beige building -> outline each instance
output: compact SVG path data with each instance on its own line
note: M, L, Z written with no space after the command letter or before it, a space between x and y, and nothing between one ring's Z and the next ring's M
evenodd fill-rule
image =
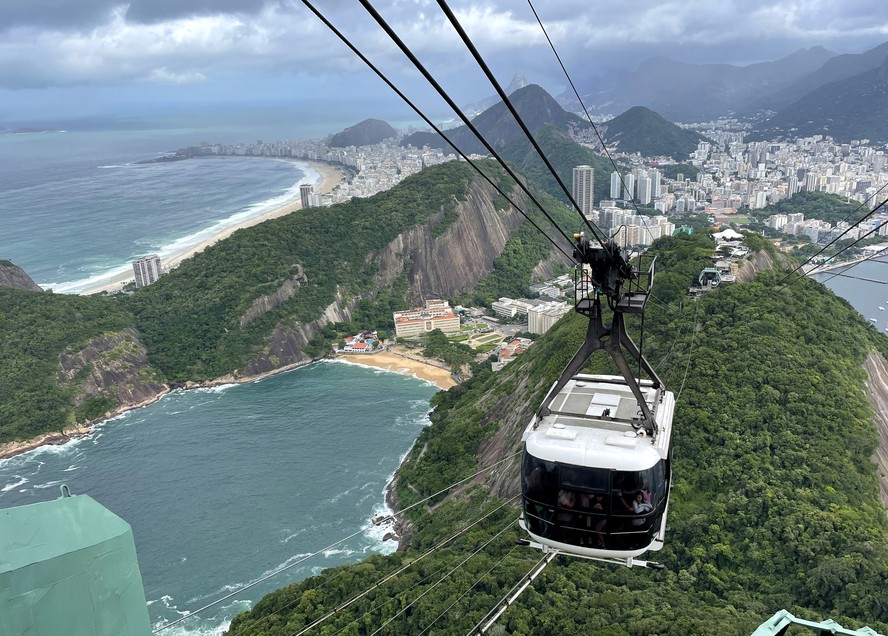
M564 315L570 311L571 307L568 303L554 301L552 302L542 303L532 308L528 312L528 332L536 334L543 334L550 328Z
M425 302L425 307L401 312L394 312L393 316L395 327L395 337L415 337L434 330L439 329L446 333L458 332L460 328L460 320L446 300L430 300Z

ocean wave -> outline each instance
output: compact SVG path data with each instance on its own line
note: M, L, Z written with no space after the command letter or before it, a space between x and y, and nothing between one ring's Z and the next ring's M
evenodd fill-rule
M236 387L241 385L237 383L228 383L209 387L200 387L191 390L196 393L201 393L220 394L231 388Z
M38 485L34 485L33 488L38 489L44 489L53 487L64 483L64 480L55 480L46 483Z
M20 475L14 475L14 477L19 479L19 481L14 482L7 484L0 489L0 493L8 492L25 484L29 482L28 479Z
M321 178L318 173L304 163L287 161L303 173L300 179L282 193L254 203L187 235L173 239L164 244L154 245L146 245L145 250L151 250L158 254L164 262L192 248L226 230L252 218L260 216L280 207L300 201L299 187L304 184L317 185ZM131 261L142 254L134 254L125 262L121 262L89 277L73 281L43 282L37 283L45 289L50 288L57 293L80 293L85 290L111 285L124 274L132 276Z

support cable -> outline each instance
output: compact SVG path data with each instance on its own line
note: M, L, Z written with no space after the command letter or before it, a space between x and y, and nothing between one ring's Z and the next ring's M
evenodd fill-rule
M691 341L687 356L688 356L685 370L681 385L675 399L676 404L678 403L687 379L693 351L696 340L698 323L697 325L697 317L700 301L698 298L695 302L695 308L693 322L693 330L691 336Z
M220 598L152 631L153 635L161 632L225 601L271 578L337 546L363 533L364 528L347 536L331 544L292 563L282 567L254 581L243 586ZM523 451L519 451L482 469L467 477L454 483L423 499L418 501L384 518L379 522L393 521L395 517L440 495L457 486L467 482L495 467L518 456Z
M474 551L467 556L451 569L434 584L425 590L406 606L375 630L370 636L375 636L393 621L404 613L426 595L435 589L466 563L513 526L517 522L514 519Z
M520 495L517 495L502 503L494 509L449 537L440 542L397 570L387 575L358 594L353 596L297 632L292 636L301 636L345 609L371 592L402 573L421 560L432 554L472 528L514 501Z
M805 266L831 246L837 242L849 232L871 216L888 202L888 199L886 199L831 241L783 277L775 286L779 286L796 272L803 269ZM887 183L869 198L873 198L885 188L888 187ZM835 258L840 254L852 246L850 245L831 257ZM855 210L844 218L847 219L858 210ZM857 209L863 206L863 202ZM861 239L859 238L855 243Z
M520 595L559 553L554 551L547 554L509 591L504 598L499 601L477 625L471 629L467 636L479 636L485 633L514 602Z
M572 243L573 239L560 229L558 225L536 197L500 155L483 136L443 88L385 20L367 0L359 0L360 3L429 83L447 103L502 167L527 195L554 226ZM302 0L305 4L310 6L307 0Z
M832 256L833 260L843 253L854 247L860 242L879 230L881 226L877 226L862 236L861 236ZM800 276L785 285L779 289L775 289L779 285L799 269L797 267L788 274L772 288L772 294L786 289L803 278L805 276ZM888 203L888 198L876 207L867 215L846 230L840 237L848 232ZM858 264L870 259L866 258L856 263L850 264L846 270L852 268ZM824 283L839 275L834 273L833 275L820 282ZM816 269L807 274L816 273ZM835 240L829 244L835 243ZM874 253L873 257L878 255Z
M460 601L467 595L494 570L502 564L518 547L517 545L512 547L509 551L483 574L464 592L458 597L440 614L428 625L416 636L422 636L426 633Z
M598 128L592 119L576 87L539 16L531 0L528 0L528 4L542 31L565 76L596 135L607 157L610 161L615 171L618 175L624 193L627 190L625 180L614 159L611 155L603 138ZM634 196L632 196L631 202L637 214L641 216L640 210ZM645 226L648 233L653 240L653 234L649 227Z
M604 232L583 215L578 203L530 131L517 111L509 98L467 33L457 19L445 0L437 0L439 5L499 96L510 112L517 123L563 191L589 229L604 249L610 254L611 250L608 244Z
M449 146L473 168L526 219L564 255L573 262L573 256L553 240L528 214L485 173L480 169L472 159L449 139L440 128L436 125L377 67L339 30L307 0L303 0L304 4L356 55L412 109L428 125L447 142ZM555 224L554 229L570 242L571 237L564 232ZM553 220L547 215L550 221L554 224Z

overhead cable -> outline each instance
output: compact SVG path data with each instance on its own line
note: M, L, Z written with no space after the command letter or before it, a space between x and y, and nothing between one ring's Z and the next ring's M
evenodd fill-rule
M557 550L548 553L525 575L516 584L488 613L468 634L468 636L479 636L485 633L514 602L520 595L558 554Z
M445 0L437 0L439 5L489 81L517 123L563 191L589 229L601 245L609 252L610 248L607 243L604 232L584 216L570 189L566 185L534 137L517 111L506 93L473 43L471 39L449 7Z
M536 197L500 155L485 138L442 87L405 43L401 39L386 21L367 0L359 0L360 3L429 83L447 103L455 113L471 131L509 175L536 205L551 223L558 229L559 226ZM308 0L302 0L308 5Z
M465 160L523 216L567 258L573 261L572 255L553 240L528 214L485 173L480 169L472 159L452 142L437 125L436 125L377 67L340 31L317 9L307 0L303 0L304 4L347 46L419 116L438 134L442 137L455 152ZM547 214L543 211L554 227L564 238L570 241L571 237L561 230Z
M596 135L605 153L612 165L619 178L623 191L626 192L627 188L624 178L608 149L604 139L595 123L592 119L579 93L556 48L538 14L531 0L528 0L528 4L542 31L565 76ZM634 196L630 199L637 214L642 215L640 210ZM653 233L646 225L645 228L653 240Z
M375 636L398 617L402 615L407 611L426 595L435 589L470 560L481 552L491 543L503 534L516 523L516 520L512 520L498 532L487 540L478 548L472 552L452 568L433 585L428 588L407 605L377 628L370 636Z
M502 503L494 509L472 523L466 526L453 535L441 541L402 567L382 578L358 594L353 596L300 630L292 636L301 636L345 609L385 583L399 575L415 564L443 547L478 524L485 520L516 499L517 495Z

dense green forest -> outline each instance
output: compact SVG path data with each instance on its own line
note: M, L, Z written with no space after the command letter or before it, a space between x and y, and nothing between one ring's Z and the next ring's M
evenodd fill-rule
M132 316L113 298L89 297L18 290L0 285L0 322L3 332L0 342L0 442L33 437L43 432L58 431L75 422L73 400L77 388L60 384L56 377L60 370L59 356L67 348L74 351L82 349L91 339L109 332L115 332L132 324Z
M714 245L706 235L685 235L656 242L661 273L645 321L644 352L678 398L675 420L675 478L666 548L654 557L667 567L662 571L628 569L559 557L501 618L494 634L747 634L780 607L804 618L833 618L848 628L867 624L884 633L888 628L888 526L871 457L877 443L861 365L870 350L888 352L888 341L865 322L850 305L810 279L800 279L788 286L776 286L780 274L767 271L753 282L721 287L693 302L678 284L699 268ZM547 388L582 341L586 320L571 313L543 336L530 351L499 373L481 372L467 383L435 396L432 418L400 472L395 491L405 507L500 459L508 460L483 484L443 500L439 497L406 513L413 530L410 550L333 569L269 595L232 622L230 635L289 635L363 591L369 592L313 630L317 634L423 633L440 634L467 633L541 556L516 545L517 452L521 431ZM376 586L382 578L403 568L398 575ZM606 368L594 357L591 369Z
M0 442L29 438L98 416L119 403L112 394L76 412L72 403L78 387L62 387L57 380L60 353L66 349L76 353L91 340L126 327L136 327L148 351L151 378L168 382L201 381L241 371L250 360L268 352L268 338L277 325L303 325L317 319L339 294L347 300L361 297L349 323L327 324L303 350L308 357L326 356L332 341L365 328L391 329L391 311L405 308L408 289L407 272L384 289L378 289L379 251L407 228L429 224L432 237L441 237L457 218L456 203L465 200L470 184L481 180L465 162L449 162L414 175L398 186L373 197L285 216L238 232L188 260L155 283L128 296L68 296L0 287L0 319L9 338L0 339ZM527 223L514 231L488 280L476 292L482 302L526 290L532 268L549 257L554 247ZM298 280L298 292L270 311L245 324L242 318L257 298L274 293L290 280ZM511 179L490 160L478 164L507 192ZM550 198L546 201L559 221L572 230L575 218ZM537 211L530 213L539 227L549 228L549 222ZM499 194L493 199L498 210L509 209L506 200Z

